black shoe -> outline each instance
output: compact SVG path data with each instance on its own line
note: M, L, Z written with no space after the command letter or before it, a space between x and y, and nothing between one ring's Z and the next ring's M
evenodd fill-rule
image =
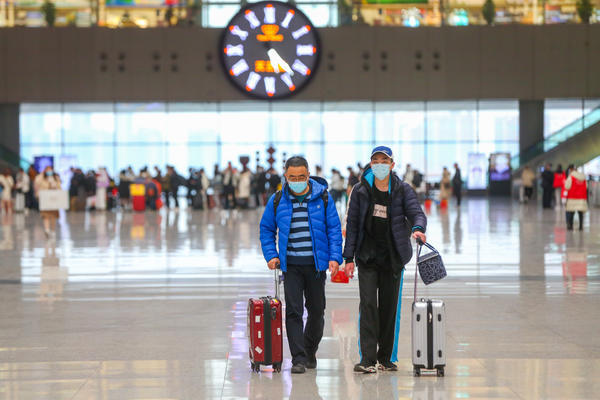
M379 362L378 369L381 371L396 371L398 370L397 366L393 363L389 361Z
M308 358L306 365L306 368L311 369L315 369L317 366L317 362L316 355L309 355Z
M354 366L354 372L367 373L376 373L377 371L376 366L374 365L364 365L360 363L359 363Z
M291 373L296 374L301 374L306 372L306 368L304 364L300 363L293 365L291 369Z

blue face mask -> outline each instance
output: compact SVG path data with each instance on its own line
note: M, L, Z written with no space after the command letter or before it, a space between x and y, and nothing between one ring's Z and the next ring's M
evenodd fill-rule
M289 187L292 192L295 193L301 193L305 190L306 190L308 183L307 181L303 181L299 182L288 182Z
M49 177L53 176L53 171L47 171L46 174L47 177Z
M378 180L383 180L388 176L390 172L390 168L389 164L373 164L371 167L373 173Z

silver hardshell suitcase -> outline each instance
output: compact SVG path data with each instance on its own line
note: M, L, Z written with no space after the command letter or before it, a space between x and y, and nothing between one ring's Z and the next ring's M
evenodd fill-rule
M446 344L445 321L446 316L445 311L445 306L443 300L429 299L421 299L417 300L416 287L417 289L417 271L415 271L415 276L414 299L412 306L412 359L414 376L420 376L422 370L435 370L438 376L444 376L446 361L446 356L445 352Z

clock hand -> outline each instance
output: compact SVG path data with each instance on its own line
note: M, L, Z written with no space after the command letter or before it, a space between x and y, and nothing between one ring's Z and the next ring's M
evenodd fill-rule
M271 48L272 49L269 49L267 53L269 56L272 65L275 72L280 72L280 67L291 76L295 75L293 71L290 67L279 55L276 50Z
M269 59L274 71L277 73L279 73L280 72L279 67L279 63L276 57L277 54L275 50L271 48L267 52Z

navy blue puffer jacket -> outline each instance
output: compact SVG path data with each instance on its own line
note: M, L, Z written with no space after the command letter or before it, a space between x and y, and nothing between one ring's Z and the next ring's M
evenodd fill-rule
M410 242L410 236L413 230L426 231L427 219L417 199L416 193L409 184L405 183L395 174L390 174L390 188L391 199L387 214L390 218L392 242L400 258L399 265L392 265L397 275L412 257L412 246ZM346 230L346 241L343 255L345 260L354 259L359 252L365 236L365 223L368 213L372 208L371 195L374 179L372 170L368 166L359 183L354 186L348 203Z
M311 197L307 203L313 251L317 271L326 271L329 267L329 261L335 261L342 265L342 237L340 220L334 202L329 194L327 210L324 210L324 203L322 197L323 192L327 189L327 182L322 178L311 177L309 181L311 188ZM279 203L276 216L274 212L274 202L275 194L269 199L260 223L260 240L264 257L267 262L274 258L279 258L282 271L287 271L287 262L286 257L292 214L292 203L289 197L289 189L287 183L283 189L283 194Z

